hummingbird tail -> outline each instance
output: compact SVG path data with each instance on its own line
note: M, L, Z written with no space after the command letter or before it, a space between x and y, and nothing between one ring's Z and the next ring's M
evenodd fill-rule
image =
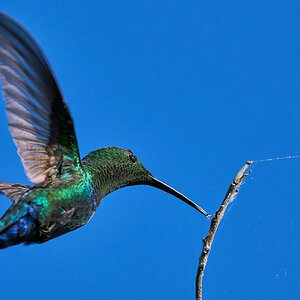
M23 201L19 201L14 203L0 220L0 250L10 246L22 243L30 243L37 230L37 219L38 209L35 205L31 205Z
M22 243L28 243L33 232L35 232L36 224L36 223L26 217L24 217L18 222L11 226L5 230L0 234L0 249L2 249L15 245Z

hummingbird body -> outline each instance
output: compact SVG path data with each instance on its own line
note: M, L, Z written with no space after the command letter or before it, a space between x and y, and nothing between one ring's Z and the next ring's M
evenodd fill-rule
M81 178L76 180L66 180L54 182L45 187L35 187L31 188L22 195L20 199L16 200L0 221L0 232L3 231L0 235L0 249L5 247L24 242L28 244L31 243L42 243L68 232L76 229L86 224L93 215L99 202L99 198L96 200L92 186L88 174L83 174ZM6 226L8 229L4 230Z
M30 186L0 182L0 193L6 196L14 202L0 220L0 248L4 248L21 243L42 243L83 226L89 221L95 212L101 200L110 193L122 187L134 185L149 185L165 191L180 199L196 209L206 216L209 216L203 209L179 192L152 176L131 151L115 147L103 148L92 152L82 159L80 157L75 131L70 113L47 61L39 47L26 30L13 20L4 14L0 12L0 76L9 124L9 129L28 177L34 186Z

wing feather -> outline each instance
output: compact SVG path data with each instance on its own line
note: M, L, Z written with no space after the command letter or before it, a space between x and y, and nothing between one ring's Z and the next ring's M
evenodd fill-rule
M25 193L29 191L31 187L29 186L18 184L12 184L4 182L0 182L0 194L2 194L13 201L16 201L20 199L24 194Z
M44 184L68 173L81 172L81 164L73 122L67 106L64 101L53 74L47 61L40 49L29 33L13 20L4 14L0 13L0 78L3 88L3 93L6 104L6 110L9 122L9 129L16 145L28 178L35 184Z

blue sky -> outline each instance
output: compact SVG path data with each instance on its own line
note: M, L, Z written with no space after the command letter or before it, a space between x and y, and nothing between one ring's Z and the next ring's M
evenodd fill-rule
M300 103L300 25L298 1L186 1L182 0L124 1L11 1L1 3L0 10L9 14L23 24L36 39L48 57L73 116L82 156L94 149L112 145L131 149L155 176L178 189L210 212L217 209L236 171L247 160L300 154L300 128L299 123ZM177 199L150 187L139 186L118 190L104 199L94 217L87 226L42 245L13 247L1 251L1 298L6 299L81 299L86 296L90 299L194 299L194 282L202 238L208 230L209 222L198 213ZM287 160L260 164L253 167L253 172L228 211L219 229L209 260L204 279L204 299L298 299L300 295L299 228L300 224L299 181L300 160ZM7 128L3 100L0 105L0 125L1 147L0 179L7 182L28 183ZM1 214L9 205L9 201L2 197L0 204Z

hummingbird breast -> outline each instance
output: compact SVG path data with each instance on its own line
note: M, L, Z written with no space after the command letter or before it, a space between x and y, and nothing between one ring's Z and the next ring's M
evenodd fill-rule
M79 182L81 183L73 184L68 186L51 188L45 190L43 195L37 195L33 201L36 204L40 206L39 216L38 217L39 229L35 238L30 242L42 243L66 233L74 230L86 224L92 217L97 207L97 202L94 200L92 187L90 185Z

